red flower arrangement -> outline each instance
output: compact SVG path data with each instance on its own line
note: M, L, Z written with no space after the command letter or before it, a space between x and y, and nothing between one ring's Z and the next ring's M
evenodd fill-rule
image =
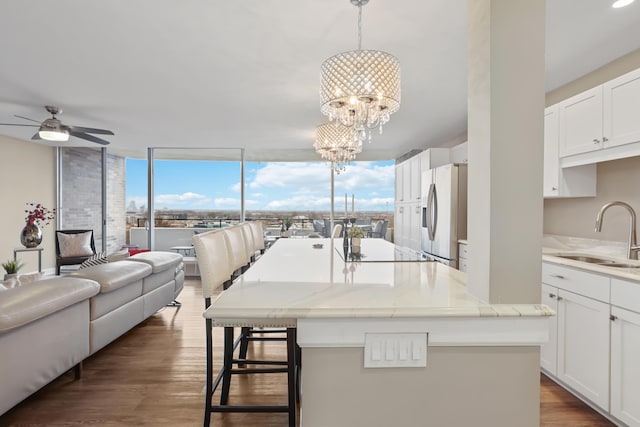
M32 207L24 212L28 214L25 218L27 224L35 224L39 226L48 225L55 217L56 212L55 208L51 210L46 208L38 203L29 203L28 201L27 206Z

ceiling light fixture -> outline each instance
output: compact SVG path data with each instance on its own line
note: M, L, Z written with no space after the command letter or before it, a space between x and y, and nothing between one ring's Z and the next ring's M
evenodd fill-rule
M357 154L362 153L362 142L356 136L353 128L337 123L329 122L317 126L316 131L315 141L313 145L317 153L319 153L323 159L331 163L332 168L339 174L346 169L346 165L355 159Z
M616 0L612 5L613 8L621 8L629 5L635 1L633 0Z
M378 127L381 134L383 125L389 121L391 115L399 110L401 91L399 61L393 56L384 52L372 50L362 50L362 7L370 0L350 0L352 4L358 7L358 49L337 54L324 61L321 67L320 96L321 102L321 112L331 120L353 128L360 142L366 138L371 142L371 129Z
M42 139L50 141L54 141L58 142L63 141L68 141L69 137L69 133L67 128L61 124L61 122L54 117L50 118L44 121L40 127L38 132L38 136Z

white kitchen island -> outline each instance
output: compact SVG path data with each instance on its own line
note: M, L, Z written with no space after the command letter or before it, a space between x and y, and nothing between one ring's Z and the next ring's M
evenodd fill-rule
M489 305L466 293L466 275L439 263L421 261L419 257L381 239L363 239L361 261L344 261L342 240L318 239L281 239L229 289L223 292L206 312L216 326L297 324L297 341L302 350L302 386L301 425L305 427L378 426L537 426L539 418L539 346L547 340L548 317L555 314L544 305Z

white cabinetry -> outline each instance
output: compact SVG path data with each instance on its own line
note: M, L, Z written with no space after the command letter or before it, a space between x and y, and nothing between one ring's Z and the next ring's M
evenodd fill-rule
M608 139L605 143L605 147L612 147L640 141L640 68L608 82L603 85L603 122L604 136Z
M611 413L616 417L630 426L640 426L640 288L640 284L616 279L612 279L611 288L611 392Z
M541 367L551 374L557 376L557 316L549 317L549 337L547 343L541 346L540 353L540 357ZM549 307L557 313L558 311L558 289L548 285L542 284L542 291L541 302Z
M610 279L607 277L553 264L543 263L543 301L551 303L552 308L556 303L557 322L550 322L550 337L557 333L557 345L555 371L553 366L552 341L541 349L541 365L551 375L605 411L609 410L609 341L610 337L609 322L609 293Z
M469 251L468 244L463 243L459 243L458 246L458 252L459 256L458 265L458 269L463 272L467 272L468 268Z
M558 328L557 377L562 381L605 410L609 410L609 304L559 289L558 294L558 305L557 318Z
M544 124L544 162L543 185L543 197L584 197L596 195L596 164L591 164L560 169L559 148L559 106L556 104L545 109Z
M603 114L602 109L603 103L602 98L603 92L601 86L594 88L567 99L559 103L559 113L560 121L559 126L560 134L559 141L560 145L559 152L561 157L597 150L603 148Z
M558 104L559 114L559 157L562 158L561 166L575 166L640 155L640 69L638 69L567 99Z
M416 250L421 250L421 191L421 177L422 171L449 163L449 148L432 148L424 151L402 162L396 164L395 171L395 206L394 229L394 243Z

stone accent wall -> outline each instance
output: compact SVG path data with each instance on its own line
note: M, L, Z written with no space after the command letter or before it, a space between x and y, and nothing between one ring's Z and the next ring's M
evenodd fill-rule
M58 210L61 223L61 229L93 229L97 252L101 251L103 239L101 221L102 204L101 185L101 153L100 149L80 148L62 148L61 153L61 205ZM107 154L107 233L106 240L108 253L118 250L125 243L125 158Z

